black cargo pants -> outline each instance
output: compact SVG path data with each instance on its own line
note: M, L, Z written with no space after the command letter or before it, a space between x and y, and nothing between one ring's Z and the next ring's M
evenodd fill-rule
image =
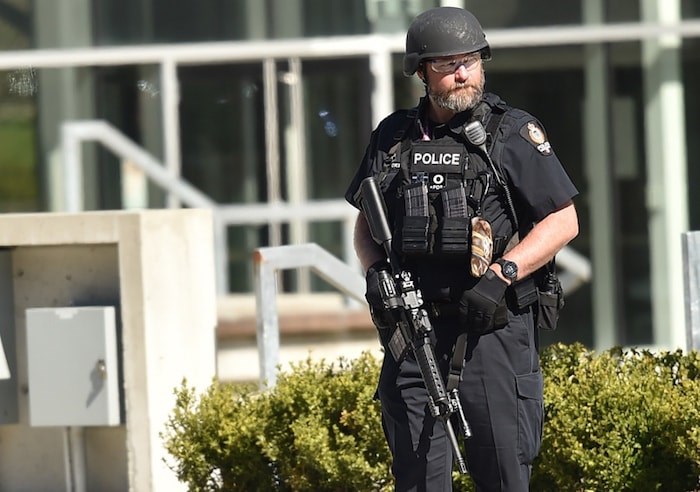
M459 386L460 398L473 433L466 446L467 465L478 491L528 491L531 465L540 448L543 422L543 379L539 369L538 344L531 308L518 313L509 312L509 324L505 327L480 336L469 337L463 379ZM398 364L387 354L381 372L378 393L381 402L384 432L393 456L392 470L397 491L451 491L452 450L441 423L433 419L427 406L428 395L415 360L410 356ZM437 335L436 356L446 371L457 334L462 331L455 316L432 320Z

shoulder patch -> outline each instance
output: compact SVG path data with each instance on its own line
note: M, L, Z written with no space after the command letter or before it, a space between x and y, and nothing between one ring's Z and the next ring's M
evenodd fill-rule
M534 146L540 154L547 156L552 154L552 149L544 131L534 119L521 127L519 132L522 138Z

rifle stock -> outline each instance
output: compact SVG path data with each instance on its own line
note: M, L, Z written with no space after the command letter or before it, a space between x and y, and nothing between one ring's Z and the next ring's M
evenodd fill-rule
M422 292L415 286L410 272L401 269L398 259L391 246L392 236L387 216L386 205L376 180L371 176L361 182L357 198L373 239L384 249L393 275L383 277L383 281L391 284L381 289L385 308L389 311L394 322L396 335L400 335L413 352L429 397L429 405L432 416L442 422L453 451L453 456L460 473L467 473L467 465L462 455L450 418L456 413L461 416L460 422L465 438L469 437L468 425L463 417L463 413L457 392L448 393L441 374L431 338L432 327L427 311L423 307ZM399 357L392 349L392 353L398 361Z

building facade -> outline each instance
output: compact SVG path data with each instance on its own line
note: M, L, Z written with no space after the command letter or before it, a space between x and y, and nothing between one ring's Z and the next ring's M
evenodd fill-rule
M351 262L346 211L331 215L361 158L371 129L393 109L412 106L423 91L421 84L400 74L405 29L417 12L439 5L465 6L479 16L493 49L493 60L486 65L487 88L542 120L555 150L581 192L576 200L582 231L569 248L590 264L590 279L569 292L559 331L544 335L546 343L579 341L599 349L619 344L684 347L681 232L700 228L700 197L692 192L700 177L700 141L692 137L700 128L700 97L694 89L700 81L700 1L696 0L498 0L4 0L0 9L0 212L16 212L208 205L220 207L223 231L220 267L224 272L223 292L252 293L254 280L249 254L255 247L312 241ZM80 180L66 170L68 125L88 121L108 122L110 135L86 132L79 138ZM302 273L284 274L285 290L326 290L327 285ZM277 217L266 205L304 206L315 202L317 211L294 218ZM138 162L155 162L167 172L158 183L145 179ZM146 158L112 134L116 132L145 152Z

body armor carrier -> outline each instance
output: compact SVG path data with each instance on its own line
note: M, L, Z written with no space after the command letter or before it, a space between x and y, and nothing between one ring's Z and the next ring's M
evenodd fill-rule
M395 138L397 142L387 154L384 169L378 178L385 195L388 209L395 225L393 248L407 260L428 256L442 258L472 257L472 276L479 277L488 267L494 254L500 255L515 229L504 210L501 190L495 175L499 170L490 165L477 147L469 143L463 134L449 132L439 139L427 141L412 141L409 131L400 131ZM494 111L486 102L474 111L474 118L489 120L486 127L494 134L505 108ZM413 128L417 115L417 108L408 112L409 128Z
M420 254L469 255L471 219L482 213L483 200L490 183L490 174L483 161L467 151L466 146L448 137L439 140L427 142L409 142L408 163L402 170L405 184L397 189L396 198L402 202L397 205L397 226L396 237L400 239L400 252L405 255Z

